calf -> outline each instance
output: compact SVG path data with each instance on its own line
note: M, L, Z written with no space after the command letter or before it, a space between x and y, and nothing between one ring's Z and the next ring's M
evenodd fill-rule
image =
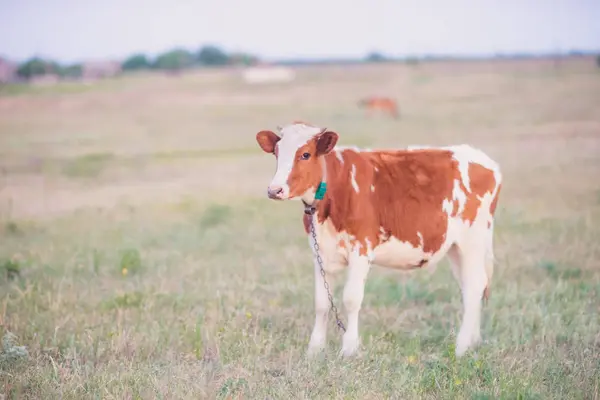
M308 235L315 261L315 298L316 316L308 348L309 355L325 347L327 314L329 310L327 290L324 285L335 273L347 267L347 277L343 293L343 302L347 315L347 330L344 334L341 355L348 356L354 354L359 346L358 319L363 298L365 281L371 264L394 269L407 270L421 268L438 263L446 254L451 262L453 274L461 287L464 313L456 344L456 355L460 356L480 342L480 317L483 297L488 297L493 270L493 233L494 215L502 180L498 164L481 151L467 145L447 147L379 150L365 150L336 147L338 133L300 122L296 122L279 128L279 135L267 130L257 132L256 139L262 150L275 155L277 169L268 189L268 197L276 200L299 199L313 212L304 215L305 230L309 233L312 221L325 274L320 271L313 235ZM320 183L326 183L324 196L316 195Z

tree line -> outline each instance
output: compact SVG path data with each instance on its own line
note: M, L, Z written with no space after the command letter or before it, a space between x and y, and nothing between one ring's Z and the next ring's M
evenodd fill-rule
M178 47L152 57L142 53L135 53L120 62L121 70L126 71L157 70L176 72L187 68L204 66L211 67L230 65L251 65L259 61L256 56L245 53L228 53L216 46L207 45L194 52ZM48 74L54 74L67 78L76 78L82 75L83 63L77 63L64 65L52 60L37 57L33 57L17 66L17 74L22 78L28 79L37 76Z
M228 53L215 45L206 45L194 52L181 47L177 47L152 57L142 53L136 53L119 62L121 71L131 71L154 70L169 72L175 72L194 67L216 67L230 65L253 65L259 61L258 57L248 53L240 52ZM17 75L25 80L34 77L49 74L54 74L64 78L77 78L82 76L84 68L83 63L61 64L48 58L34 57L18 65ZM434 56L406 57L402 59L387 56L379 52L374 51L369 53L362 59L334 60L295 60L279 61L278 64L291 65L330 63L350 63L373 62L402 61L412 65L418 65L420 61L452 59L457 57L447 56ZM511 54L503 55L497 54L494 58L527 58L536 56L523 54ZM589 53L572 50L568 55L584 55ZM600 68L600 54L595 60Z

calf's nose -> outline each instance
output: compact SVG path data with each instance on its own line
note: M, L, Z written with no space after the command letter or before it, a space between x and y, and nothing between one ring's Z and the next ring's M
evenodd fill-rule
M280 186L276 186L269 186L267 191L268 193L268 197L271 198L279 198L280 196L283 192L283 188Z

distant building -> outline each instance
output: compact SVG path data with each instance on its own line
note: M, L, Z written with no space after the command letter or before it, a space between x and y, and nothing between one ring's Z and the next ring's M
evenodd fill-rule
M255 66L244 69L243 76L244 81L249 84L260 84L280 82L290 82L294 80L296 76L295 71L289 67L277 66L271 66L263 64L264 65Z
M0 83L4 83L2 84L13 82L18 80L17 72L17 68L18 68L17 64L5 59L0 57Z
M91 80L96 79L108 78L116 76L122 72L121 63L114 61L91 61L89 62L84 62L82 65L82 78Z

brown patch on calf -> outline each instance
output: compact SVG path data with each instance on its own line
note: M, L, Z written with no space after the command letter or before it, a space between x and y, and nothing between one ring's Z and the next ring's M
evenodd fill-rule
M501 192L502 184L500 183L497 188L493 199L490 205L490 214L494 217L495 213L498 201L500 190ZM488 222L488 229L490 229L493 222L489 221Z
M464 209L462 213L462 219L472 224L476 217L481 204L480 196L481 197L488 193L493 193L496 186L496 182L493 171L477 163L469 163L468 172L471 192L468 191L461 179L461 189L466 193L466 201Z
M378 193L381 203L378 207L382 226L399 240L411 243L415 247L419 247L420 239L416 233L421 232L423 240L423 252L433 252L438 251L444 240L447 229L448 215L442 210L442 205L445 199L451 197L456 167L456 163L451 152L446 150L425 149L421 150L389 152L380 158L378 169L387 172L378 174L377 187L384 186Z
M495 176L493 171L479 164L470 162L468 171L469 175L471 192L481 197L488 193L492 194L496 187L496 183Z
M295 154L293 167L289 175L287 183L288 183L290 190L289 196L292 197L300 196L310 189L316 186L320 180L322 175L321 167L317 156L315 156L316 152L316 141L312 140L306 144L297 149ZM308 153L312 156L307 160L300 160L303 153Z
M361 244L360 254L367 255L367 239L373 248L380 244L380 227L400 241L407 242L416 247L420 246L421 242L418 233L422 235L424 252L436 252L445 240L448 216L442 209L443 202L452 195L453 183L457 172L456 163L451 152L446 150L429 149L413 151L377 151L361 153L348 149L343 150L344 164L340 162L334 154L326 156L328 175L328 190L323 200L318 206L319 222L323 223L328 217L337 232L345 232L355 237L357 242ZM353 165L356 170L355 179L359 187L358 194L354 189L351 182L351 172ZM368 190L373 184L379 189L374 192Z
M294 163L287 182L290 189L290 197L302 196L305 192L311 189L315 190L323 175L323 168L319 157L330 152L337 142L338 135L334 132L330 131L326 131L319 134L298 149L295 154ZM309 159L301 159L304 153L310 154Z

